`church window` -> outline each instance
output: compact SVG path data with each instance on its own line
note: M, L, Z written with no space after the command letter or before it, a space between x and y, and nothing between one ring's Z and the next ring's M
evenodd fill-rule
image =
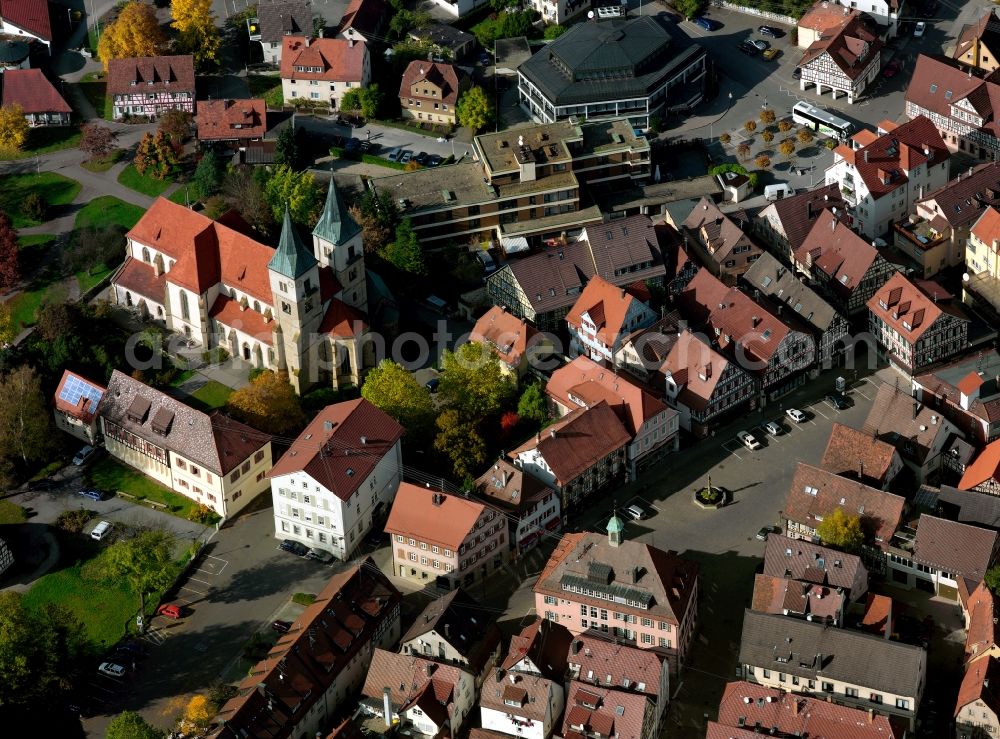
M144 247L142 251L142 256L143 262L148 263L151 261L149 249Z
M183 320L190 320L190 314L188 300L187 295L184 291L180 291L180 296L181 316Z
M259 301L255 300L253 304L253 310L258 313L260 313L260 309L261 310Z

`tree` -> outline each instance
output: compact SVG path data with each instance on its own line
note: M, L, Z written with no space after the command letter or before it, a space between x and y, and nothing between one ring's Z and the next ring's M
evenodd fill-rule
M16 338L19 327L15 325L10 302L0 302L0 349L6 348Z
M69 244L62 252L62 260L68 272L92 271L115 266L124 258L126 241L125 237L126 229L118 224L109 224L102 227L87 227L77 230L70 239Z
M549 414L547 400L538 383L531 383L525 388L518 402L517 413L520 418L528 420L538 424L541 424L548 420Z
M161 739L165 738L165 733L149 724L141 715L132 711L126 711L117 715L109 722L106 732L106 739Z
M487 126L493 120L494 114L492 101L481 86L474 86L463 94L458 101L456 110L459 124L476 132Z
M766 143L771 143L774 138L774 134L769 131L765 131L761 135L762 140Z
M776 115L774 111L770 109L766 108L762 109L758 116L760 121L765 125L773 124L776 119Z
M426 274L426 267L421 247L413 230L410 218L404 218L395 230L395 239L386 246L383 252L384 259L401 271L416 275Z
M385 412L392 417L411 433L420 434L429 430L435 411L430 391L418 383L412 374L391 359L384 359L373 369L367 375L361 390L361 396Z
M204 200L218 192L221 186L224 174L221 162L213 149L208 149L199 162L194 174L194 182L200 195Z
M746 142L741 142L737 147L737 151L738 157L742 160L746 159L749 155L751 150L750 144Z
M797 137L799 142L803 145L807 145L811 143L814 139L814 135L809 130L805 129L800 129L797 133Z
M124 7L114 22L105 26L98 45L98 53L106 72L111 59L156 56L165 48L167 40L156 18L154 6L135 0Z
M565 27L557 24L547 25L543 35L544 40L555 40L565 33L566 29Z
M686 18L689 19L698 15L703 9L705 4L705 0L674 0L673 7Z
M21 213L28 218L32 220L42 222L47 220L49 209L49 204L41 194L37 192L31 192L26 195L21 203Z
M780 132L786 132L790 130L793 126L792 122L787 119L782 119L777 125Z
M832 546L848 552L855 552L862 546L864 536L859 515L847 515L843 508L838 507L829 515L824 518L818 525L816 529L817 534L825 545Z
M227 401L227 411L234 417L266 433L282 436L294 435L305 425L306 419L301 407L299 399L289 381L286 373L266 372L257 376L247 385L233 392Z
M752 134L757 128L757 123L752 120L747 120L743 125L744 130L749 134Z
M255 175L258 170L248 165L235 165L227 171L223 185L223 194L228 205L237 210L244 219L259 232L266 234L274 224L274 216L269 203L265 197L260 181Z
M731 141L731 137L729 133L722 133L719 137L720 142L725 145L728 145Z
M434 448L438 451L446 454L452 462L455 476L461 479L474 475L477 470L486 460L486 444L478 432L474 424L463 421L458 411L449 409L440 414L436 421L438 432L434 442Z
M361 88L352 88L344 92L341 97L339 108L342 112L356 112L361 110Z
M995 594L1000 593L1000 565L996 565L987 570L984 577L985 585Z
M755 165L760 169L766 169L770 167L771 161L769 157L763 154L756 156Z
M194 56L195 63L200 67L217 61L221 40L220 34L211 11L212 0L171 0L171 12L173 19L172 27L179 31L178 44L181 50Z
M448 408L457 410L463 423L479 424L489 417L498 414L512 399L516 391L516 385L512 377L506 373L494 351L487 345L476 342L469 342L459 346L454 352L445 351L442 356L442 371L438 393Z
M316 187L313 175L307 171L297 172L285 163L277 167L271 174L264 188L264 196L271 208L275 221L281 221L286 204L294 221L301 224L312 226L318 218L321 204L319 193Z
M430 15L424 12L418 11L412 11L404 8L397 11L390 21L389 27L393 31L400 37L405 36L410 29L422 27L428 25L431 21Z
M399 211L396 201L392 198L392 193L386 190L366 189L358 205L352 206L349 210L362 229L362 235L365 251L372 253L382 253L384 248L394 236L396 228L399 224Z
M170 586L176 574L171 567L175 542L173 535L164 530L153 529L142 531L132 538L118 541L105 549L102 575L109 579L124 579L138 593L140 604L140 611L145 612L145 599L148 594L165 589Z
M708 174L713 176L730 172L748 177L751 190L756 190L759 183L759 178L756 172L748 172L744 166L737 164L728 163L726 164L716 165L708 170Z
M275 145L275 149L274 162L275 166L288 165L289 167L297 169L299 166L299 159L298 140L293 125L288 125L283 128L279 135Z
M794 142L789 139L786 139L779 144L779 151L786 159L791 158L795 151L795 146Z
M174 108L161 113L158 120L158 130L168 137L171 143L178 146L187 140L191 134L192 116L189 112L179 109Z
M209 700L206 696L196 694L190 700L185 710L184 719L198 730L203 730L208 727L215 712Z
M17 234L8 215L0 210L0 294L5 293L18 283L21 277Z
M178 162L177 154L163 130L157 130L155 135L147 131L137 145L136 153L133 159L133 165L140 174L147 174L156 179L165 179Z
M107 127L92 123L88 123L82 127L79 148L92 159L107 157L114 150L118 134Z
M6 399L0 406L0 452L9 458L16 456L25 465L45 459L51 448L53 441L50 418L45 397L42 392L40 378L32 367L21 365L0 378L0 398Z
M21 151L27 140L30 127L24 116L23 108L17 103L0 106L0 152L13 153Z
M384 97L379 88L378 83L374 83L360 90L360 110L363 117L367 119L375 118L381 105Z

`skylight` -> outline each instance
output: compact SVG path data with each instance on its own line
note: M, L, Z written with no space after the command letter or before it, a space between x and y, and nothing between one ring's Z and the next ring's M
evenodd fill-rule
M938 88L938 84L931 84L930 87L930 91L932 94L936 92Z

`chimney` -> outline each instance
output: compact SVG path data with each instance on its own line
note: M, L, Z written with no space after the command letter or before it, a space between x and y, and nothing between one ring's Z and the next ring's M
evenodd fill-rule
M444 627L444 632L445 638L450 638L450 624L445 622Z
M305 38L305 46L308 48L310 46L311 42L311 37L307 36Z
M348 40L349 42L349 48L353 48L355 44L355 41L352 35Z
M581 640L573 640L571 647L571 653L574 655L579 654L582 644Z
M516 673L512 672L510 673L509 674L509 679L512 684L516 684L518 681L518 676Z
M869 723L873 723L874 721L874 717L875 713L874 709L870 708L868 710L868 719Z
M912 418L914 420L916 419L919 412L919 408L920 406L919 402L914 401L913 405Z
M432 504L437 507L440 507L443 503L444 497L442 493L434 492L432 495Z
M508 483L508 474L506 470L504 470L501 474L501 481L503 488L504 486L505 488Z
M390 698L391 692L387 686L383 691L383 717L387 728L392 727L392 711Z
M431 677L433 674L435 666L433 662L427 662L424 667L424 672L427 677Z
M555 429L551 429L550 432L550 438L554 439L555 437L556 439L556 431Z
M793 715L799 715L800 709L800 703L798 699L793 696L792 707Z

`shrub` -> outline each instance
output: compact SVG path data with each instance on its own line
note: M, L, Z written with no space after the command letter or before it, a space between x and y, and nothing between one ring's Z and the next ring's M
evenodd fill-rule
M766 169L770 166L771 162L768 156L764 155L759 155L755 160L755 165L760 169Z
M25 197L21 204L21 210L24 216L30 219L40 221L46 221L49 206L45 199L40 194L32 192Z
M762 140L766 143L771 143L774 138L774 134L769 131L764 131L761 135Z
M305 606L311 605L315 600L316 595L312 594L299 592L294 594L292 598L294 603Z
M757 130L757 125L756 121L748 120L743 125L744 130L748 133L752 133Z
M800 129L797 134L797 138L801 144L806 145L810 144L814 138L813 133L806 129Z
M216 523L220 518L217 513L205 504L200 504L188 514L188 520L205 525L210 525Z
M61 529L69 533L78 534L82 532L88 521L97 515L96 511L81 509L72 509L61 512L58 516L55 522L56 527Z
M793 126L792 122L786 119L782 119L784 120L779 121L777 125L780 132L786 132L790 130Z
M776 115L774 111L770 109L762 109L759 115L759 118L762 123L766 125L774 122L776 118Z
M728 133L724 133L719 136L720 142L725 145L729 144L731 141L731 137Z

